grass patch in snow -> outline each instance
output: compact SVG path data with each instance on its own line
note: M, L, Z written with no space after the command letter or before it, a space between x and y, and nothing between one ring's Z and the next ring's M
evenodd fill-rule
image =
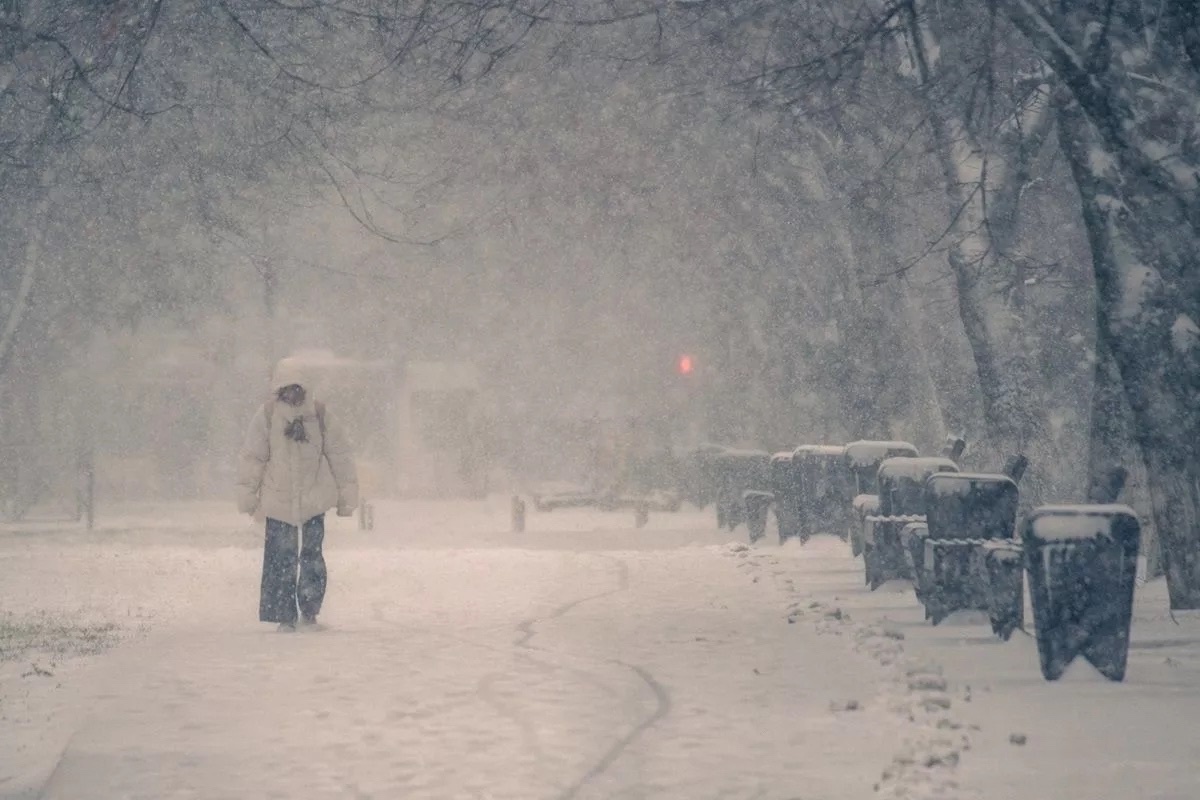
M57 655L86 655L100 653L114 645L118 638L118 626L111 624L77 625L60 621L47 616L20 618L10 615L2 615L0 619L0 661L11 661L20 659L30 652L41 652Z

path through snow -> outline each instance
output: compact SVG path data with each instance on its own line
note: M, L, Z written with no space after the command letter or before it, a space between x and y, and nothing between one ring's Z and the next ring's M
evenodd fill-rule
M90 798L580 798L826 798L834 800L868 797L904 726L876 696L879 667L816 634L787 624L784 593L770 582L748 581L728 564L712 532L578 530L544 534L557 540L509 539L513 547L472 547L471 534L446 531L441 546L407 547L404 521L397 516L367 535L343 527L328 539L331 585L321 631L282 635L255 621L258 558L256 533L237 546L231 531L110 532L94 543L76 537L8 538L1 544L12 578L3 585L7 608L65 615L142 621L151 633L90 664L68 687L71 708L59 710L60 751L48 740L31 751L3 739L1 797ZM656 549L653 538L672 542L683 535L697 544ZM616 549L595 550L606 536Z
M1110 685L1079 663L1056 685L1041 680L1033 641L1019 632L1009 644L994 640L984 620L965 615L932 628L903 582L869 593L843 543L821 536L804 547L732 544L701 514L655 515L644 531L620 515L577 512L532 515L526 535L505 533L507 507L500 499L488 504L410 504L380 507L378 530L362 534L348 520L332 520L328 544L331 584L322 631L281 635L255 621L260 532L223 510L156 508L132 513L99 532L0 530L0 607L8 622L35 619L92 630L116 623L123 643L103 656L31 651L0 664L0 798L416 798L836 800L855 798L989 800L1194 800L1199 797L1200 619L1168 620L1161 581L1139 591L1127 682Z

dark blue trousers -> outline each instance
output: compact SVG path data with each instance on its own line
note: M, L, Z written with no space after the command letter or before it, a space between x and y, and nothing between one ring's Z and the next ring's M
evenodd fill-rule
M327 584L327 571L322 550L324 531L324 516L320 515L305 522L301 532L294 526L271 518L267 519L266 526L259 615L261 622L295 623L299 613L314 618L320 611Z

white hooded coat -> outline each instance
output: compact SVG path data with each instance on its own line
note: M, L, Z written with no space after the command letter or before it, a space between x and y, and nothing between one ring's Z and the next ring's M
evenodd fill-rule
M240 457L238 471L238 508L244 513L259 515L297 526L336 507L339 514L350 515L358 504L358 486L355 464L349 444L335 418L325 409L323 431L311 389L299 364L284 358L276 368L271 399L257 411L251 422ZM293 384L305 387L306 399L300 407L294 407L277 399L278 389ZM285 427L301 416L308 441L297 443L284 435Z

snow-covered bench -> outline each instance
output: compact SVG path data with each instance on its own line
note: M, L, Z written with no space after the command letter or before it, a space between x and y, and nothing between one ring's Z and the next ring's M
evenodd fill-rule
M742 495L752 539L763 536L769 509L774 509L781 544L791 537L805 541L816 533L832 531L844 538L849 503L852 490L852 477L846 465L843 446L804 444L789 452L779 452L769 458L767 488L744 490Z
M987 562L991 542L1014 542L1019 498L1017 484L1010 476L1002 474L944 473L929 475L925 485L926 522L919 526L908 526L902 533L905 552L913 569L917 595L926 608L926 616L936 625L951 613L961 610L992 610L992 594ZM996 632L1006 640L1020 620L1012 620L1008 609L998 609L1006 624L1005 630Z
M711 455L710 462L714 477L718 526L732 531L740 524L747 521L745 495L747 491L769 492L769 478L770 456L766 451L725 449Z
M1002 474L935 473L926 479L926 519L907 523L900 531L901 546L913 577L916 596L925 607L925 616L936 624L955 611L971 609L988 611L993 631L1005 641L1023 624L1023 564L1020 541L1014 538L1019 499L1017 485L1029 461L1018 454L1009 459Z
M895 457L916 457L920 454L915 446L910 443L902 441L860 440L846 444L844 451L845 462L853 477L856 495L878 495L877 476L880 466L885 460Z
M721 445L706 443L695 447L683 453L679 461L679 473L678 480L681 497L702 510L716 500L717 482L715 458L727 449Z
M742 504L750 541L753 545L765 535L768 516L770 510L776 498L774 492L763 490L745 490L742 494Z
M1056 680L1079 654L1110 680L1123 681L1127 659L1140 530L1136 512L1123 504L1044 506L1036 509L1025 522L1022 538L1028 573L1041 670L1046 680Z
M800 535L800 520L799 513L800 491L799 476L795 470L792 451L782 451L772 455L769 468L770 491L772 495L771 504L775 512L780 544L789 539Z
M867 524L865 518L870 515L877 515L879 511L877 477L879 468L883 461L892 457L917 457L919 453L916 447L910 443L902 441L872 440L859 440L846 445L844 458L853 480L853 496L849 525L849 538L854 556L862 555L864 547L864 531Z
M914 577L900 539L901 532L909 523L925 523L926 499L924 488L926 479L939 472L958 472L956 462L944 457L896 457L888 459L881 464L878 473L879 499L879 514L865 516L863 549L865 578L872 591L888 580Z
M833 532L844 538L847 525L847 516L853 494L853 477L845 462L845 447L840 445L818 445L808 444L798 447L793 454L793 469L796 477L799 536L803 542L815 534Z

